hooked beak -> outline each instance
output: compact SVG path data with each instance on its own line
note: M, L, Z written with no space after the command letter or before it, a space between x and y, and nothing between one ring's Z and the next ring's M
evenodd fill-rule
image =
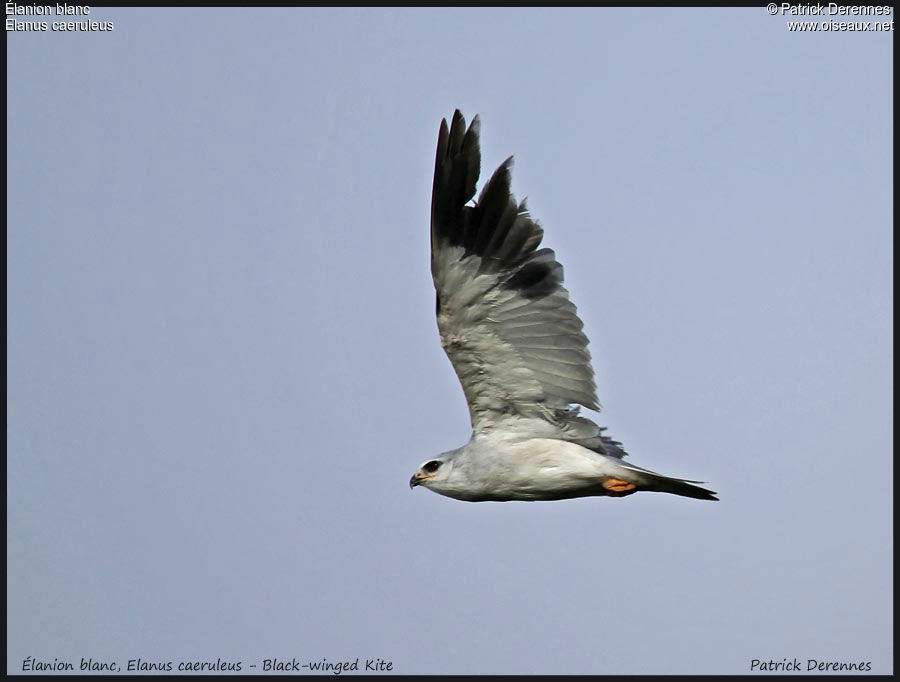
M409 482L410 489L412 489L423 484L423 482L434 477L434 474L424 474L420 472L416 472L411 478Z

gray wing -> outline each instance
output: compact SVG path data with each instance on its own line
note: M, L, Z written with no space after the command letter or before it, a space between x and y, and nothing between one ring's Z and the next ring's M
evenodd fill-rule
M457 110L449 127L444 119L439 132L432 202L431 239L432 272L437 295L437 318L442 344L455 368L468 402L474 431L486 430L510 416L543 418L575 431L570 439L615 444L600 434L600 427L574 414L572 403L599 410L587 338L582 332L582 324L563 284L563 269L552 250L539 247L544 232L529 216L524 202L518 205L510 192L511 158L502 164L487 183L475 205L466 205L474 198L480 170L479 125L477 116L467 130L462 114Z

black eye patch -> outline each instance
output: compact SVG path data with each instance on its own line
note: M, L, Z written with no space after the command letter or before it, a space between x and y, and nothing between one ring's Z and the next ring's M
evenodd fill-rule
M427 463L422 467L424 471L428 473L432 473L436 471L441 465L440 461L433 460Z

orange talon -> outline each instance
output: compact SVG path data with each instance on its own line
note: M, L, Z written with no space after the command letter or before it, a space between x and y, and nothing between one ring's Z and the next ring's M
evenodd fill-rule
M607 490L612 492L621 493L634 490L637 486L634 484L620 479L612 478L608 478L602 482L602 487Z

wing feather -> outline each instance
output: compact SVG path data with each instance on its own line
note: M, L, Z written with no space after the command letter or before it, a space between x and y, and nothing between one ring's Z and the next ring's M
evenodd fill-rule
M593 409L599 409L587 338L582 331L583 326L563 284L563 268L550 248L539 248L544 232L529 215L524 201L517 204L510 190L512 159L507 159L492 176L473 205L480 168L479 123L477 116L469 127L457 109L449 126L444 119L439 132L432 199L431 256L440 338L460 380L469 405L473 430L484 430L511 416L549 419L566 417L566 429L577 429L572 438L601 443L600 433L581 424L568 406L578 404Z

